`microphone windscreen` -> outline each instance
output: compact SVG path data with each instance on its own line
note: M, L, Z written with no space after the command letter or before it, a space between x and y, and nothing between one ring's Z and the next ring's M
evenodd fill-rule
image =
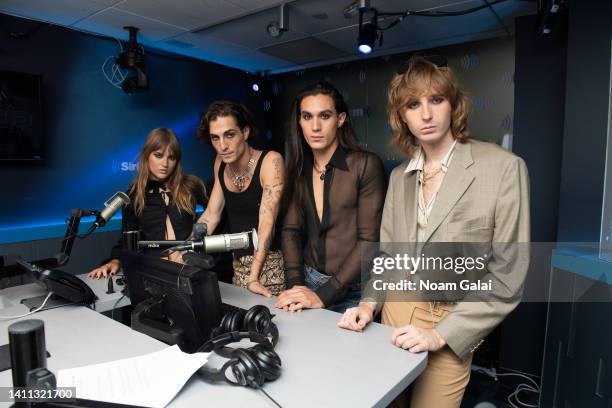
M110 200L105 203L105 208L101 211L100 216L104 223L108 222L123 206L128 205L131 201L129 197L125 193L121 192L117 192Z

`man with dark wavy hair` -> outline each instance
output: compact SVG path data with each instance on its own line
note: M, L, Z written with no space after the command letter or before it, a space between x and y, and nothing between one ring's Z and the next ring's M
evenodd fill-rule
M234 272L233 283L246 288L252 292L269 297L278 294L285 288L283 259L275 229L284 182L284 166L282 157L278 152L257 150L250 146L248 141L256 136L257 129L251 114L244 105L231 101L218 101L212 103L201 116L198 137L212 144L217 154L214 166L214 184L208 205L198 222L207 224L207 233L211 234L219 223L224 207L227 212L230 233L242 232L257 229L260 243L256 252L252 249L235 251L233 265Z

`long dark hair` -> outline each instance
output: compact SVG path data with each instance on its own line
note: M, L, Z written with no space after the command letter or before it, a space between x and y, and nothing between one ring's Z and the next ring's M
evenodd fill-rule
M185 212L195 217L195 207L196 201L195 192L201 192L202 197L206 197L206 191L202 182L199 178L184 173L181 164L181 157L182 155L180 143L174 132L170 129L166 128L155 128L149 134L140 152L140 156L136 178L128 189L128 193L132 198L135 212L138 216L142 215L145 205L145 196L147 183L150 179L150 172L148 162L150 154L158 150L162 150L169 146L171 153L176 157L176 166L174 170L164 182L169 191L171 191L174 202L180 212Z
M330 82L321 81L307 86L300 90L293 101L288 130L288 135L285 144L286 181L287 179L284 198L284 209L293 199L300 203L304 197L305 185L305 176L304 159L305 155L313 155L310 147L306 142L299 122L301 114L301 102L305 97L319 95L326 95L332 98L337 115L345 112L346 118L343 124L337 131L337 135L339 146L348 152L363 151L358 141L357 135L350 121L348 107L342 95Z

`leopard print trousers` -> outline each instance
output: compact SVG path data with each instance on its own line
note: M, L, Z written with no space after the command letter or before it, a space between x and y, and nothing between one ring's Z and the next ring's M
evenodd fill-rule
M283 256L281 251L271 251L267 254L265 262L259 277L259 282L265 286L273 295L277 295L285 289L285 272ZM246 288L249 282L250 270L253 260L253 255L243 256L238 259L233 261L233 265L234 273L232 281L234 285L241 287Z

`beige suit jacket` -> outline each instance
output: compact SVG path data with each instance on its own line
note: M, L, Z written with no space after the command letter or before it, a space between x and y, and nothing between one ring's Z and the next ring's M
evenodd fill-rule
M420 253L422 247L434 242L492 242L492 251L483 280L492 279L494 286L493 292L475 296L469 301L460 301L448 315L437 324L436 330L460 358L466 360L482 342L483 338L517 306L522 295L522 288L528 268L528 243L530 239L529 183L526 165L522 159L494 144L472 140L462 143L457 143L449 169L444 178L429 218L423 241L417 244ZM380 238L381 242L417 243L417 219L418 189L417 172L405 173L408 161L392 170L382 218ZM364 300L376 301L378 311L382 305L381 292L373 293L369 284L364 290Z

